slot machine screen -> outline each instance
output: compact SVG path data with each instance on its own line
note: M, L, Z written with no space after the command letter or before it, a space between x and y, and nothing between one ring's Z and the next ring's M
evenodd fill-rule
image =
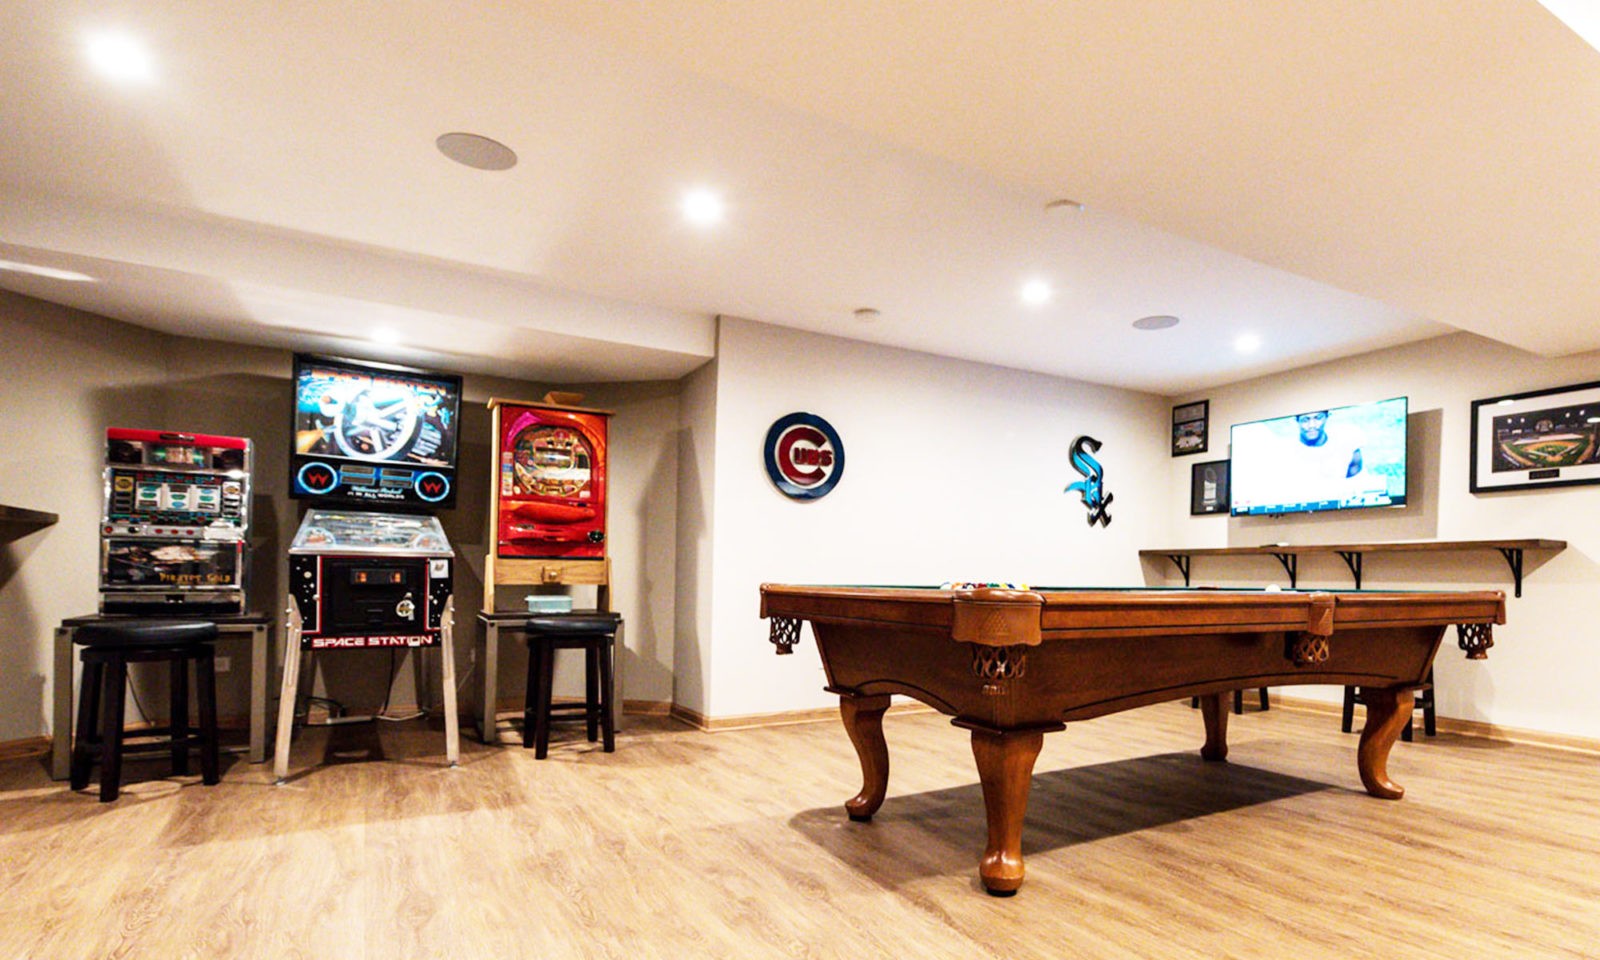
M291 496L324 502L390 508L432 510L454 506L461 390L461 377L387 365L296 354L294 369L295 400L290 484Z

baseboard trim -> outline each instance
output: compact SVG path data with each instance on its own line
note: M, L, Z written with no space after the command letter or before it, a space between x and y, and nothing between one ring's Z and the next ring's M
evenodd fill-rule
M709 717L669 701L624 700L624 715L669 717L705 733L836 720L839 715L836 707L723 717ZM1451 734L1600 755L1600 738L1550 733L1477 721L1438 717L1437 729ZM42 736L0 742L0 761L35 758L47 755L52 747L51 738ZM1341 715L1341 705L1325 701L1294 697L1275 692L1272 707L1335 716ZM931 708L914 701L894 704L889 710L891 714L931 712ZM219 718L219 726L226 729L248 729L248 717ZM522 704L518 701L502 703L503 712L520 712ZM129 725L130 733L152 724ZM391 712L400 712L404 707L391 706Z
M763 714L740 715L725 717L709 717L677 704L672 704L670 717L704 732L721 732L733 730L780 726L827 721L838 721L840 715L837 707L831 707ZM892 704L887 713L893 714L933 712L931 708L914 700Z
M0 761L4 761L40 757L49 753L51 748L51 739L47 737L33 737L3 742L0 742Z
M35 758L46 756L51 752L53 745L52 737L40 736L0 742L0 761ZM249 728L248 716L228 716L219 718L218 722L219 730L246 732ZM124 731L136 737L142 730L159 725L153 722L139 721L127 724Z
M668 717L671 715L672 703L667 701L622 700L622 711L624 715L637 716Z
M621 704L623 716L669 716L673 707L670 701L624 700ZM507 715L521 715L525 709L524 699L519 698L501 699L497 702L497 717L503 717ZM555 697L552 702L561 703L582 702L581 698Z
M1435 721L1437 730L1450 734L1585 753L1600 754L1600 739L1573 735L1560 734L1499 725L1491 723L1438 716ZM1288 696L1275 693L1272 705L1296 711L1342 716L1342 705L1338 703Z

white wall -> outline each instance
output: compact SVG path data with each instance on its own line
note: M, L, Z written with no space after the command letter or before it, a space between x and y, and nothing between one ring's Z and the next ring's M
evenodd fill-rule
M712 568L715 515L716 411L719 361L714 360L682 380L678 450L676 592L675 672L673 702L705 716L712 633L713 587Z
M1465 662L1450 632L1436 662L1437 700L1440 715L1570 736L1600 738L1600 713L1593 706L1600 683L1600 665L1593 625L1586 617L1600 584L1600 486L1474 495L1467 490L1471 401L1600 380L1600 353L1548 360L1468 334L1459 334L1211 390L1175 401L1211 400L1211 454L1173 460L1167 472L1174 492L1168 504L1171 541L1147 546L1252 546L1270 542L1333 543L1415 539L1453 540L1539 538L1567 540L1566 551L1527 553L1523 597L1513 599L1510 569L1497 552L1365 555L1362 586L1378 589L1500 589L1508 595L1507 625L1495 629L1496 645L1485 662ZM1226 459L1229 424L1400 395L1410 397L1408 506L1269 519L1188 516L1189 465L1193 460ZM1270 556L1193 559L1195 585L1286 584L1286 574ZM1336 556L1300 559L1300 587L1349 587L1350 573ZM1181 582L1174 567L1164 559L1146 564L1151 582ZM1339 688L1297 687L1293 695L1332 700Z
M713 533L711 637L703 703L683 704L715 719L832 705L810 637L794 657L775 657L758 613L761 582L936 584L945 580L1023 581L1030 584L1137 585L1143 581L1136 551L1170 537L1168 502L1175 494L1166 468L1168 403L1153 396L725 318L719 331L716 391L715 524ZM839 431L846 451L844 477L830 495L816 502L793 502L773 488L763 466L762 443L773 420L797 410L821 415ZM1101 440L1112 524L1090 528L1080 498L1063 487L1080 478L1069 465L1068 448L1081 433Z

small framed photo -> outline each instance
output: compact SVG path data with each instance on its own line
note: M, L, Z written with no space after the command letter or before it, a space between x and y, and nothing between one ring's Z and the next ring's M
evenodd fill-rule
M1172 425L1172 456L1181 456L1206 452L1208 448L1208 418L1209 400L1204 400L1174 407Z
M1228 514L1230 509L1229 479L1230 475L1230 459L1193 464L1191 468L1191 515Z
M1470 492L1478 493L1600 483L1600 381L1473 401L1471 408L1471 439Z

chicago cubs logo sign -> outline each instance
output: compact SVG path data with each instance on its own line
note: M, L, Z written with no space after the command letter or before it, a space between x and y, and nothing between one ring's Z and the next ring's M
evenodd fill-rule
M774 422L767 434L764 446L764 460L770 479L781 492L794 499L811 500L822 498L837 485L844 468L844 449L839 435L827 421L813 414L797 412L785 416Z

